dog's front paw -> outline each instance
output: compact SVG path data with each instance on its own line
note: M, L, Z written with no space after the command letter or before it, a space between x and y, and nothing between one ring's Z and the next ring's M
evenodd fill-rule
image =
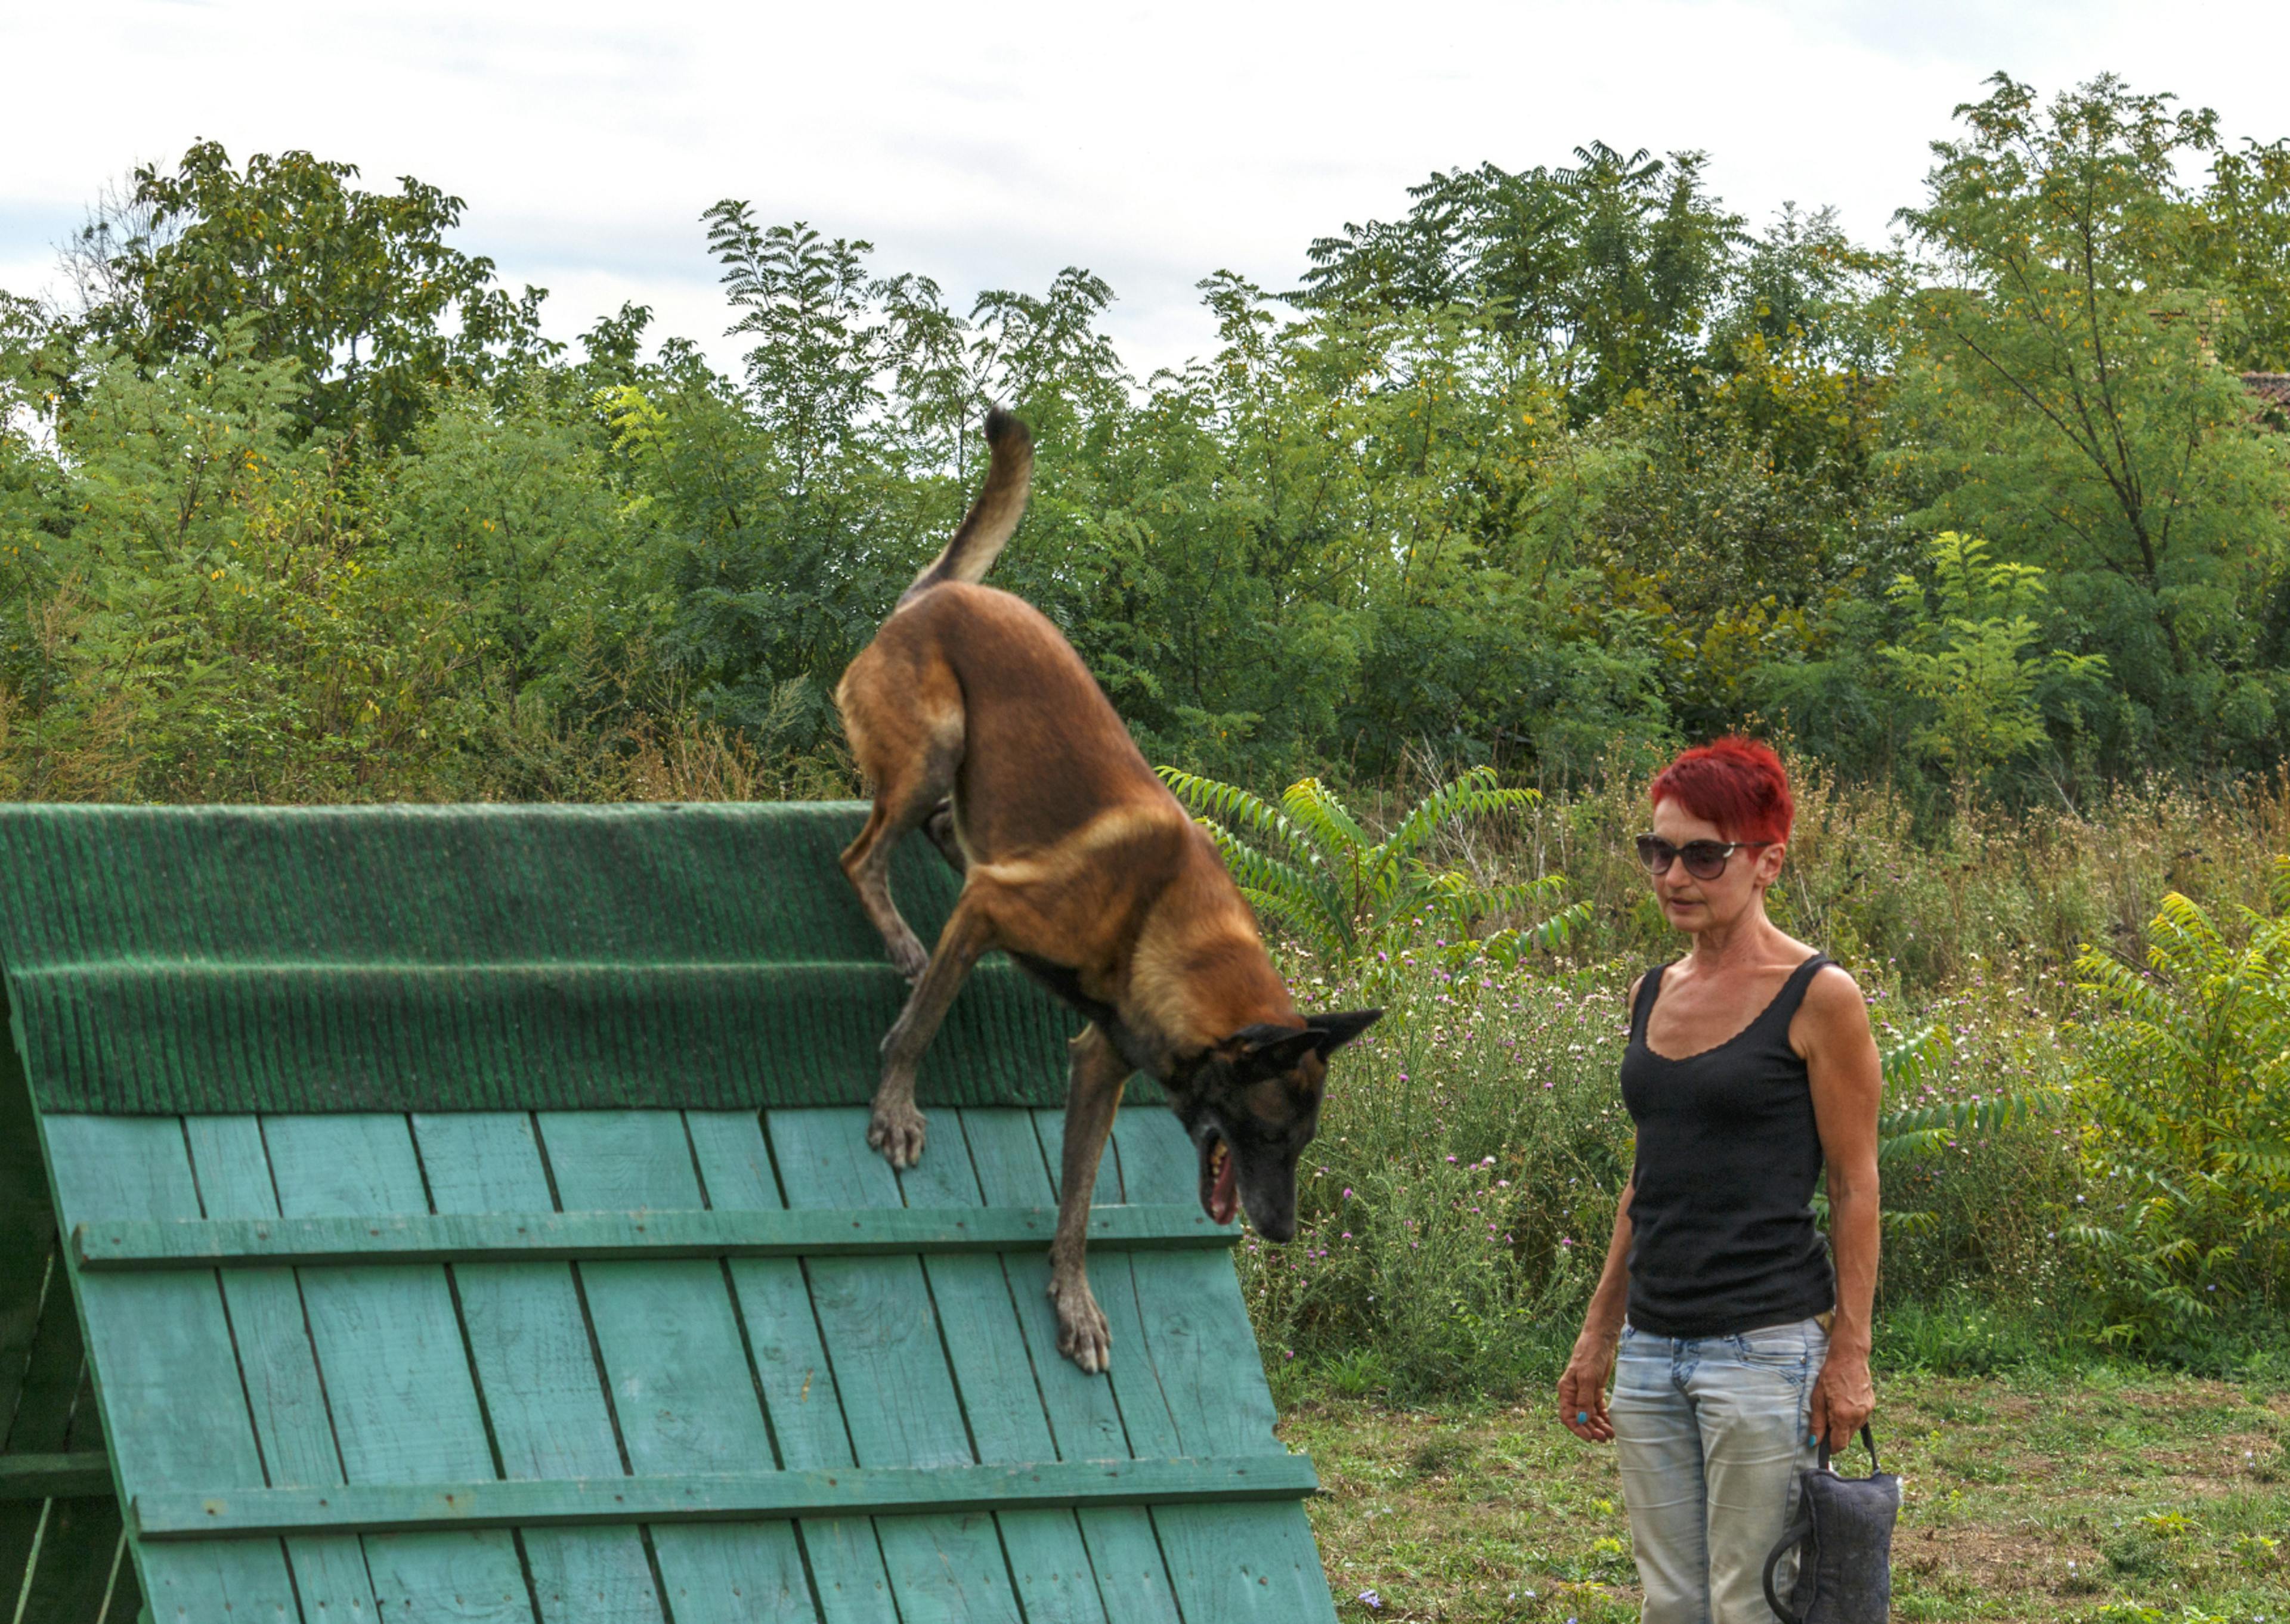
M928 961L927 952L917 938L909 932L901 940L891 944L892 959L895 967L910 987L918 982L926 968Z
M1085 1278L1076 1278L1062 1287L1053 1279L1048 1292L1054 1303L1059 1326L1059 1353L1072 1359L1085 1373L1100 1373L1109 1369L1110 1339L1108 1323Z
M917 1165L923 1153L926 1139L926 1117L910 1101L893 1105L880 1105L874 1108L868 1134L869 1146L881 1152L893 1169L902 1171Z

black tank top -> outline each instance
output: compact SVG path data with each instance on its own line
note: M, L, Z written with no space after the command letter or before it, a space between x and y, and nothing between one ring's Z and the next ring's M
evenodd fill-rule
M1637 1130L1629 1268L1628 1320L1641 1332L1681 1338L1724 1335L1807 1318L1834 1306L1834 1279L1828 1251L1809 1204L1823 1162L1805 1060L1790 1046L1788 1030L1811 980L1828 959L1818 954L1797 968L1768 1006L1739 1035L1714 1048L1675 1060L1650 1050L1645 1033L1666 966L1648 971L1633 1009L1629 1041L1620 1072L1623 1098Z

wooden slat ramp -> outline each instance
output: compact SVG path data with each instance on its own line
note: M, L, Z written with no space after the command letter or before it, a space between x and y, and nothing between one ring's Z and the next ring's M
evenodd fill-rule
M0 1077L0 1189L18 1244L0 1253L0 1624L437 1620L645 1624L815 1620L816 1624L1324 1624L1334 1612L1302 1509L1312 1468L1282 1446L1222 1228L1198 1212L1192 1149L1157 1100L1135 1084L1095 1191L1092 1276L1115 1337L1110 1376L1086 1376L1057 1354L1045 1246L1057 1198L1065 1015L1013 974L982 976L922 1079L933 1136L921 1165L897 1175L864 1143L872 1044L901 995L831 860L863 809L796 807L286 810L0 809L0 942L20 1067ZM926 940L952 899L953 878L912 842L893 883Z

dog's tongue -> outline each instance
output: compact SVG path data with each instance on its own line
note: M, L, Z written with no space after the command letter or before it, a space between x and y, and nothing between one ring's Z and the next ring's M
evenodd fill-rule
M1212 1191L1212 1217L1220 1224L1231 1222L1237 1209L1237 1163L1229 1151L1221 1160Z

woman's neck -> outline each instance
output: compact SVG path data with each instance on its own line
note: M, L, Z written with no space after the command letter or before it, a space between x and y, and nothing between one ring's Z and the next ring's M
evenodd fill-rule
M1738 918L1722 924L1714 923L1695 932L1688 958L1696 972L1719 972L1749 967L1761 961L1772 941L1779 933L1766 915L1760 895Z

